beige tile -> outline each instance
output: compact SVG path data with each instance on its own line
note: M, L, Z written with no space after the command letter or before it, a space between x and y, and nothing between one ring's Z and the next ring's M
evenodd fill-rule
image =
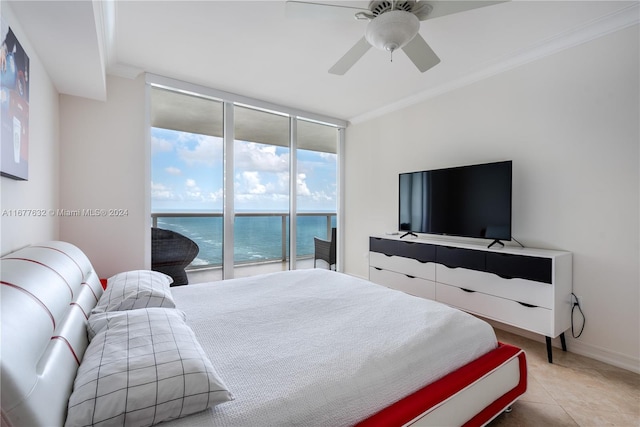
M630 414L637 414L638 408L638 398L629 391L627 386L620 384L596 370L590 369L579 369L562 367L554 364L545 370L539 370L531 373L542 385L555 401L564 406L569 405L602 411L612 411Z
M533 403L537 403L557 405L557 403L549 393L542 385L542 384L530 375L529 375L527 379L527 390L525 394L520 397L520 401L525 401Z
M616 426L625 427L636 427L640 426L640 417L636 415L607 411L594 410L584 406L563 405L563 409L582 427Z
M606 426L640 427L640 375L579 355L553 348L554 364L547 363L546 344L496 329L496 334L500 341L518 346L524 350L527 356L527 363L529 388L514 406L514 413L502 415L490 425L518 426L541 425L578 425L587 427Z
M567 426L579 426L564 410L561 406L553 404L546 404L523 401L518 401L513 406L512 412L502 414L488 425L494 427L502 426L527 427L556 426L560 427Z

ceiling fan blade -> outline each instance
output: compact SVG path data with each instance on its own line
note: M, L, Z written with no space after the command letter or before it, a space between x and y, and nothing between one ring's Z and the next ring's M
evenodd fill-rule
M436 1L426 0L418 1L418 5L425 3L432 6L432 10L426 15L417 12L416 15L421 20L431 19L461 12L474 9L507 2L510 0L494 1L479 1L457 0ZM425 10L429 10L426 7Z
M420 72L424 72L438 64L441 60L439 58L426 42L420 34L417 34L409 43L402 48L403 50L409 58L420 71Z
M316 19L343 19L354 20L356 12L365 12L370 13L369 9L341 4L337 4L288 0L285 5L286 16L289 18Z
M343 75L372 47L363 36L334 66L329 69L329 73L339 75Z

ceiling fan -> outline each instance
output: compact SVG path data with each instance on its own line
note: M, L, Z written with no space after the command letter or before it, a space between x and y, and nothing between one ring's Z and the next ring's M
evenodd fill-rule
M420 72L424 72L438 64L440 59L419 33L420 21L504 2L509 0L495 1L468 1L452 0L438 1L422 0L375 0L369 2L368 8L356 7L347 4L352 2L324 3L288 0L287 5L287 14L302 17L325 17L334 18L347 17L369 21L364 36L334 65L329 70L329 74L344 75L372 46L390 53L391 57L397 49L402 49Z

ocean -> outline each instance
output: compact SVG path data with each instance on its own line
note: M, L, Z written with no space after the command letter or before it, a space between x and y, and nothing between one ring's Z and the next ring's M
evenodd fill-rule
M234 257L235 263L259 262L282 259L282 216L236 216L234 230ZM188 237L198 244L200 250L198 255L191 265L195 267L218 266L222 265L223 229L223 217L158 217L157 222L158 227L175 231ZM297 235L296 240L298 257L314 256L314 236L327 239L327 215L297 216ZM287 216L286 221L286 242L289 238L289 221ZM332 215L332 227L336 227L336 216ZM285 255L289 256L289 249L287 244Z

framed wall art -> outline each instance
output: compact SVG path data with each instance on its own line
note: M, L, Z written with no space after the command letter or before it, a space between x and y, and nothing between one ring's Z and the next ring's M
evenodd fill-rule
M2 43L0 47L0 125L0 175L20 180L28 180L29 102L29 59L23 48L11 29L4 20L0 19Z

